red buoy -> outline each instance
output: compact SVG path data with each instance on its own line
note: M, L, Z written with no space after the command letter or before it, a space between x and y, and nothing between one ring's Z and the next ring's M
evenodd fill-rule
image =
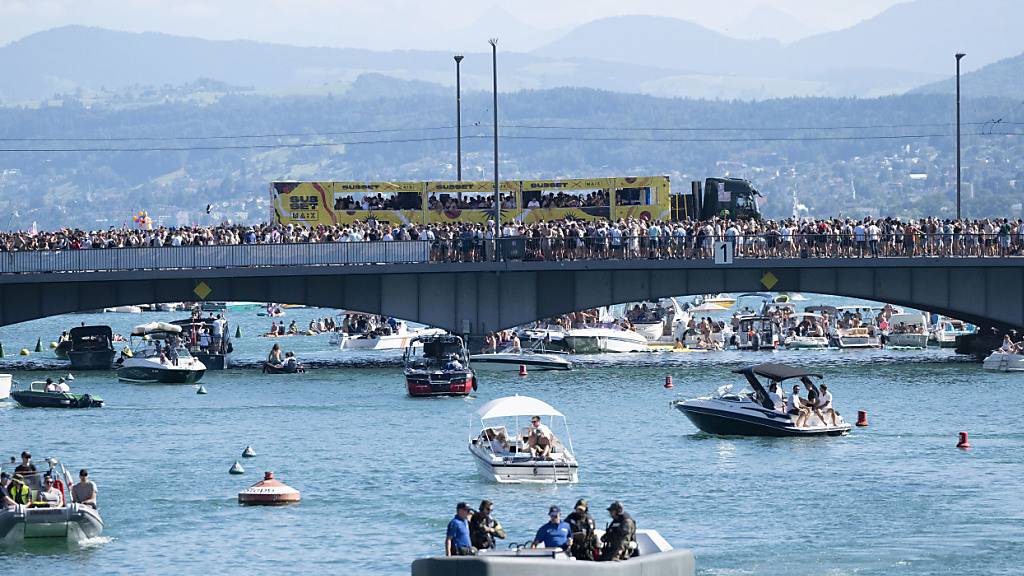
M669 389L673 388L674 387L672 375L667 375L665 378L664 388Z
M959 434L959 439L957 444L957 448L964 449L970 449L970 444L968 440L968 432L962 430Z
M524 364L520 364L519 367L519 375L520 377L524 377L528 375L526 365Z
M300 502L300 492L275 479L272 471L266 471L263 479L237 494L239 503L245 505L280 505Z
M862 410L859 410L857 419L856 426L861 427L868 427L867 415L866 411Z

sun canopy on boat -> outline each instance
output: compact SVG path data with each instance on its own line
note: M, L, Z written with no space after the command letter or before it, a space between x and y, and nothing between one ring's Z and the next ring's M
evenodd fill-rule
M564 417L564 415L543 401L530 397L515 395L515 396L499 398L488 402L479 408L476 413L480 420L496 418L522 416L553 416Z
M820 373L811 372L804 369L775 363L765 363L733 371L735 373L743 373L750 372L771 379L769 380L779 381L806 376L813 376L819 378L824 378Z
M182 330L181 326L176 325L164 322L153 322L145 324L139 325L133 328L131 334L135 336L140 336L160 332L180 333Z

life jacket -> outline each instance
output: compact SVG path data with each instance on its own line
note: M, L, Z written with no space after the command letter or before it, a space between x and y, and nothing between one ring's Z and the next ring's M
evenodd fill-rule
M31 500L31 491L27 485L12 482L8 489L8 496L18 504L25 505L29 504Z

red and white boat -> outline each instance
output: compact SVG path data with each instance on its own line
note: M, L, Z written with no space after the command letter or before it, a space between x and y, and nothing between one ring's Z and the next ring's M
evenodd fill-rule
M478 387L475 373L470 366L469 356L463 341L459 336L448 334L418 336L409 343L404 352L404 372L408 394L413 397L434 396L461 396L468 395Z

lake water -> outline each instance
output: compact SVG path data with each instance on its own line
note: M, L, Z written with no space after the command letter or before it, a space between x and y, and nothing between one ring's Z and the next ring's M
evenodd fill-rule
M120 384L112 373L77 373L73 389L101 395L108 404L102 409L58 411L21 409L0 401L0 430L5 458L29 448L36 456L59 455L71 468L88 467L99 488L105 535L81 547L37 543L0 548L5 564L23 575L54 572L178 574L215 571L220 574L313 571L354 574L408 574L412 559L442 553L444 530L457 502L490 499L512 542L529 540L553 503L568 510L579 496L588 498L600 526L607 522L606 504L618 498L642 528L656 528L673 546L693 549L700 574L1019 574L1024 553L1024 436L1018 424L1024 409L1020 376L982 372L980 365L957 360L947 351L819 351L763 353L665 353L582 358L571 373L483 374L479 392L470 398L411 399L405 395L397 354L354 354L328 350L327 336L282 338L281 343L305 360L347 360L351 366L315 369L298 376L269 376L250 368L208 373L202 380L210 394L197 396L193 387ZM767 360L811 366L824 372L839 409L852 421L858 409L868 410L871 425L840 439L749 439L702 436L669 401L713 392L721 384L742 384L730 369ZM537 486L495 485L479 477L467 448L472 412L489 399L515 394L531 395L566 413L581 467L579 485ZM167 313L135 315L68 315L0 329L7 356L1 369L23 383L65 371L22 369L51 365L50 352L11 358L12 350L54 340L61 329L102 320L124 334L136 323L180 316ZM288 508L242 508L236 493L259 479L265 469L302 492L302 503ZM270 324L250 310L229 315L244 333L236 343L240 359L258 362L272 342L254 336ZM300 326L327 311L291 310ZM972 450L956 450L957 431L970 431ZM247 474L233 477L226 472L239 459ZM246 444L256 449L257 458L239 458ZM674 390L661 387L667 374L674 376Z

